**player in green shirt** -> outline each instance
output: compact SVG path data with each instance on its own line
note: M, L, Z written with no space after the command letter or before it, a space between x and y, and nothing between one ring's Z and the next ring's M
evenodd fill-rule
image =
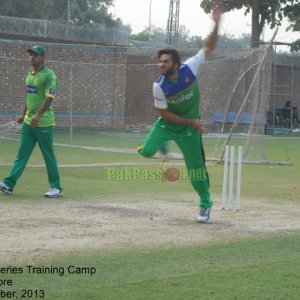
M158 52L159 67L161 74L155 81L153 85L154 105L158 110L160 116L156 120L149 134L145 140L141 142L138 148L138 152L145 157L151 157L158 151L165 152L166 144L169 140L174 140L182 151L191 182L194 188L200 197L199 203L200 211L198 218L199 222L209 222L212 203L209 190L209 178L206 170L204 153L202 145L202 135L205 131L201 123L199 110L200 104L200 95L198 85L197 74L201 65L209 54L214 50L218 35L218 28L223 8L218 4L213 13L213 18L215 25L211 34L208 38L203 49L198 52L197 54L181 64L177 50L173 49L163 49Z
M45 49L40 45L36 45L27 50L29 54L32 68L28 73L26 79L26 101L24 110L22 115L17 119L17 123L22 124L21 135L21 140L18 153L9 175L0 182L0 187L3 192L7 194L12 194L14 188L19 178L24 170L36 143L38 143L46 165L50 190L45 193L45 197L56 198L62 195L62 190L58 168L53 146L53 129L55 124L54 113L51 105L56 96L57 86L57 78L54 72L44 65L45 59Z

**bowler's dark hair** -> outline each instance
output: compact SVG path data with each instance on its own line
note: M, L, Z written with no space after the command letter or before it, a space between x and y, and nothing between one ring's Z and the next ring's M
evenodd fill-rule
M157 55L158 59L160 59L160 57L164 54L171 55L172 60L174 64L178 64L179 67L181 63L179 54L177 50L175 49L163 49L159 50L159 51Z

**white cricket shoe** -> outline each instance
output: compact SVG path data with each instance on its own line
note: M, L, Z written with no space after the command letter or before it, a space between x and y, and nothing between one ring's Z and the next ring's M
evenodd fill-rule
M45 197L51 198L55 198L59 197L63 195L63 192L56 188L50 188L49 191L44 194Z
M211 207L209 208L204 208L200 207L200 211L198 217L198 221L202 223L207 223L209 220L210 219Z
M3 181L0 181L0 187L1 191L5 193L6 194L11 195L13 192L13 190L6 185Z

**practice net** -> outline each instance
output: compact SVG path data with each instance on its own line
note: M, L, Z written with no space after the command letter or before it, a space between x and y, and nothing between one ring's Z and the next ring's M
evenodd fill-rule
M148 133L157 115L157 110L153 107L152 86L153 80L159 74L156 61L157 47L79 45L55 43L44 43L47 50L47 65L55 71L59 79L58 97L53 105L56 115L56 142L64 145L116 149L134 153L138 141ZM244 161L266 163L270 162L265 147L267 120L271 91L272 65L273 54L272 46L254 49L217 49L207 62L203 64L199 74L199 84L202 95L201 104L202 121L209 132L204 138L207 159L222 161L225 144L240 145L244 147ZM29 65L26 50L32 44L24 41L0 40L1 87L0 92L0 138L19 139L19 128L14 121L23 110L25 98L24 82ZM197 49L179 49L183 61L197 52ZM174 146L174 152L180 151Z

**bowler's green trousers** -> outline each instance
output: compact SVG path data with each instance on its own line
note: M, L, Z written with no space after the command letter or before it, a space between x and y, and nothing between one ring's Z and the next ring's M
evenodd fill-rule
M54 151L53 146L53 126L45 127L37 127L33 128L25 122L22 124L21 135L21 141L19 147L18 153L9 175L5 179L4 177L4 182L9 188L14 189L18 179L22 174L24 170L32 152L37 142L41 151L46 165L48 177L49 184L50 188L56 188L62 190L60 183L60 178L58 170L57 162Z
M211 207L213 203L210 197L209 186L209 179L205 164L205 159L202 142L202 134L194 128L186 126L186 129L181 132L175 132L167 128L159 117L155 122L151 130L146 139L141 142L138 148L138 152L145 157L151 157L159 150L164 147L169 140L174 140L181 150L183 154L185 162L189 175L195 174L195 171L199 170L198 174L205 174L201 178L190 176L190 179L193 187L200 197L199 204L200 207L207 208Z

